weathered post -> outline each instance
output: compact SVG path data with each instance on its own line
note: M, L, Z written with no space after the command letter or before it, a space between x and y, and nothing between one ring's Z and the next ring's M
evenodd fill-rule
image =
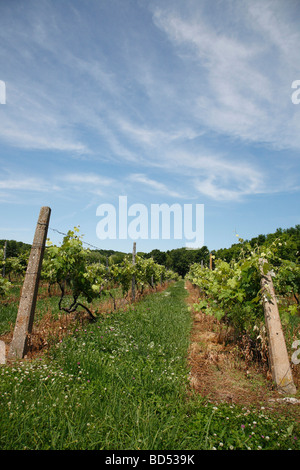
M265 273L263 267L266 260L260 259L261 281L265 319L268 334L270 363L271 371L273 380L279 392L286 394L296 394L296 388L294 384L288 355L280 318L273 284L270 272Z
M134 302L135 298L135 276L133 273L132 280L132 299ZM136 242L133 242L132 262L133 265L135 265L136 253Z
M28 348L28 336L31 334L33 323L37 296L44 251L48 228L51 210L49 207L41 207L39 216L32 245L20 299L18 312L12 341L9 348L8 357L9 360L24 358Z

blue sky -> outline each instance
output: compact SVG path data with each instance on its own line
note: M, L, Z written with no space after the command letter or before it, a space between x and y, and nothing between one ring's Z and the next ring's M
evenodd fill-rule
M17 239L31 244L40 207L46 205L52 208L50 227L63 232L79 225L85 241L101 248L131 252L133 240L100 240L97 236L97 206L111 203L118 210L118 196L128 196L128 205L143 204L150 210L151 204L204 204L204 244L211 250L229 246L237 241L236 233L247 239L299 224L299 197L300 105L292 103L292 82L300 79L300 4L298 0L246 1L166 0L0 0L0 78L6 87L5 104L0 104L0 239ZM137 240L137 251L164 250L185 246L185 240L173 240ZM61 236L50 229L48 235L53 242L59 243Z

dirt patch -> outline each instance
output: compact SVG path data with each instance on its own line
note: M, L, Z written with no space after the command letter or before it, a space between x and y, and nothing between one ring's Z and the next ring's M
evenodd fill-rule
M58 315L53 315L50 306L47 312L41 315L38 309L35 313L35 317L31 334L28 337L28 348L27 353L24 359L33 359L44 354L52 345L60 342L65 336L72 335L77 328L82 328L88 323L92 321L90 316L85 310L79 309L72 313L67 313L63 311ZM96 313L96 308L90 305L89 306L92 313L97 314L99 318L109 315L113 315L115 310L120 310L126 312L131 306L140 301L149 294L166 290L173 281L169 281L152 288L149 286L144 289L143 294L137 291L135 297L135 302L132 301L131 289L126 297L116 298L115 300L111 297L107 296L99 305ZM12 340L14 331L14 325L11 325L10 331L0 335L0 340L5 343L6 357L8 356L10 344ZM49 297L49 291L47 285L42 285L39 292L38 299L39 300ZM56 285L51 287L51 296L57 298L58 304L60 294L59 287ZM15 297L13 301L18 302L20 297ZM13 302L10 298L8 302Z
M296 420L300 422L300 404L288 404L277 401L283 398L274 387L271 375L266 365L255 361L242 352L239 346L234 340L234 335L232 331L214 318L202 312L195 312L193 306L197 301L199 297L198 289L193 287L191 283L187 282L186 287L188 294L187 301L193 316L193 326L191 334L191 341L189 350L190 382L192 389L200 394L208 400L215 403L229 403L246 406L264 407L271 410L292 416ZM298 392L294 397L300 401L299 386L299 376L295 376L294 380Z

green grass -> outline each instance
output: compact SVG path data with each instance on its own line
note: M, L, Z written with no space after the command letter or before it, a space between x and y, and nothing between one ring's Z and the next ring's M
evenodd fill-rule
M271 416L263 409L258 411L225 404L217 406L201 397L189 393L187 355L191 325L191 317L185 302L185 293L183 281L170 286L166 291L150 295L130 308L127 312L117 311L82 329L74 327L74 332L52 348L44 359L17 362L13 367L0 366L0 449L60 449L149 450L246 449L299 449L298 430L295 423L277 416Z

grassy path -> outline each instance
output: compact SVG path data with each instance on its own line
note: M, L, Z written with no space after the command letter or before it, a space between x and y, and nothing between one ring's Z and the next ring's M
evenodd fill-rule
M169 287L166 291L150 295L130 308L127 312L118 311L82 329L76 330L53 348L46 357L31 361L22 361L13 367L2 366L0 370L0 449L52 449L159 450L275 448L297 448L298 441L295 428L288 422L274 421L267 416L225 404L215 406L199 396L192 396L189 387L187 358L191 328L191 317L186 302L186 292L182 281Z

